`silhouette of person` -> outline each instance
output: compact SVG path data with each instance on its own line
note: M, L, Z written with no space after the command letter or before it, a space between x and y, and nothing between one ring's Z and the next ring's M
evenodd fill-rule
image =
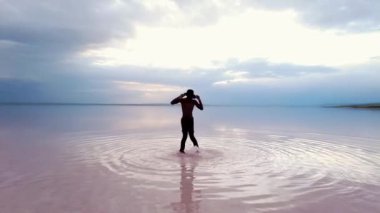
M194 91L192 89L188 89L186 93L184 93L177 97L172 100L171 103L173 105L179 103L181 103L182 109L182 113L183 115L181 119L181 124L183 136L182 137L180 150L178 150L182 153L186 153L184 151L185 147L185 143L188 135L190 136L191 142L192 140L194 146L199 147L196 139L194 136L194 121L192 113L195 105L198 109L203 110L203 105L201 100L199 96L198 95L194 95Z

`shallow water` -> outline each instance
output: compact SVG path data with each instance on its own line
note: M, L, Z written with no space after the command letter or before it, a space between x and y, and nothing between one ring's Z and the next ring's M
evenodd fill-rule
M0 106L0 212L380 212L380 143L380 111L343 109L309 108L209 107L204 111L195 113L196 136L201 147L199 152L192 148L191 141L187 142L186 154L178 154L180 134L179 120L180 116L179 107L151 106L138 107L133 106Z

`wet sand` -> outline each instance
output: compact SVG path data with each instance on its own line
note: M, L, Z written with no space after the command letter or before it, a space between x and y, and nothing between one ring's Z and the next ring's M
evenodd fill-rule
M357 111L348 109L213 107L206 108L204 112L195 112L195 130L201 149L199 153L192 149L191 142L187 141L186 154L178 153L181 134L179 125L180 109L176 107L152 106L139 107L135 106L2 106L0 113L0 212L182 212L380 212L380 134L380 114L376 111Z

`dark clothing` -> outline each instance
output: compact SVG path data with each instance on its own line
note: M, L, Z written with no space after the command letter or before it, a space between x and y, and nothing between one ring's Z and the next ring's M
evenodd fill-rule
M193 117L182 117L181 120L182 132L185 133L194 133L194 121Z

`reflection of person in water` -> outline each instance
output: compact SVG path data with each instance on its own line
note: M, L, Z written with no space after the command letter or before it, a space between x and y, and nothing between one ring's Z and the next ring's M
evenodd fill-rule
M194 146L199 147L196 139L194 136L194 121L192 113L195 105L198 109L203 110L203 105L201 100L199 96L198 95L194 95L194 91L190 89L185 92L187 93L182 94L176 98L171 101L172 106L173 105L179 103L181 103L183 116L182 115L181 123L183 136L181 142L180 153L184 153L186 138L187 140L187 136L189 133L190 138L192 141Z
M196 162L186 162L186 159L181 158L181 169L180 192L180 201L171 204L172 207L175 212L182 212L186 213L199 212L199 206L200 200L193 200L193 197L198 197L200 196L201 190L194 190L194 186L193 182L195 178L194 175L194 171L196 166ZM197 196L193 195L197 194Z

